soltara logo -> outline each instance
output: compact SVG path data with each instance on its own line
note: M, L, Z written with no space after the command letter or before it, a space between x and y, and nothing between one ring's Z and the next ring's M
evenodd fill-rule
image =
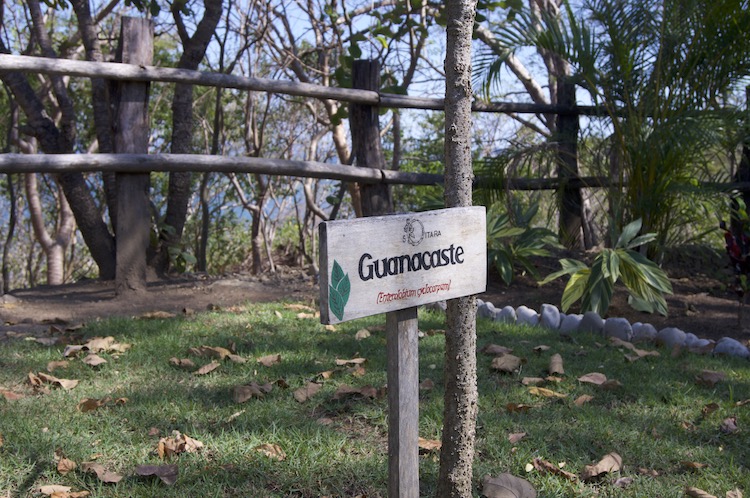
M425 233L424 226L419 220L415 219L408 219L405 224L404 229L405 234L403 237L403 242L408 243L413 246L417 246L421 243L424 238Z
M329 286L329 308L340 321L343 320L344 313L344 309L348 301L351 289L351 286L348 274L345 274L338 262L334 259Z

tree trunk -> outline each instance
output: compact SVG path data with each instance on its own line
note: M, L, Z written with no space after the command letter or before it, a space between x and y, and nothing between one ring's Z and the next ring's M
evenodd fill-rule
M17 223L17 204L13 176L7 175L9 203L10 203L9 224L2 255L2 287L0 290L0 295L9 293L11 289L10 260L10 256L15 230Z
M75 221L71 210L60 188L58 188L58 220L54 236L48 233L45 225L43 208L38 189L36 172L25 175L25 184L29 214L36 239L40 244L45 254L47 262L47 285L61 285L64 281L64 254L71 241L75 227Z
M474 455L475 430L478 404L476 360L476 300L474 295L448 301L445 349L445 401L441 456L437 497L472 497L472 466ZM446 2L447 34L445 69L446 73L445 122L445 201L447 207L471 206L472 202L471 111L472 92L471 87L471 45L476 6L476 0L450 0Z
M116 242L117 248L116 271L116 295L146 290L146 261L150 238L150 220L149 201L150 177L148 173L117 173L117 211ZM148 149L149 128L148 123L148 104L149 84L140 82L123 82L120 86L116 117L116 133L114 139L114 148L116 153L146 153ZM122 22L119 59L125 63L146 65L151 65L153 58L153 23L147 19L123 17Z
M350 126L351 130L353 155L355 159L355 166L382 169L386 169L385 158L381 143L378 107L358 104L350 104ZM390 188L386 183L365 184L360 187L363 216L369 216L382 215L393 212ZM377 61L369 60L356 60L353 65L353 88L358 89L378 91L380 86L380 65Z
M567 179L576 178L578 174L577 140L579 128L578 116L572 113L568 114L562 113L556 116L557 154L557 172L561 185L559 193L559 236L562 243L569 249L582 249L584 245L583 236L583 202L580 188L571 187L567 185ZM558 104L571 107L575 104L575 85L566 77L560 76L557 83L557 90Z
M251 227L252 264L252 272L256 275L261 274L263 269L262 260L264 237L262 230L263 218L262 208L265 204L269 193L270 180L262 175L255 175L258 188L257 200L256 205L261 208L256 212L254 212Z
M174 229L160 233L160 248L150 264L158 271L163 272L167 270L169 265L169 248L180 244L187 215L188 204L191 196L191 174L174 172L169 174L168 201L164 224ZM178 68L196 70L203 59L208 45L215 31L222 14L223 2L204 0L204 15L198 24L192 37L188 35L181 16L179 2L173 3L172 11L183 46L183 52L178 63ZM171 153L191 153L193 127L193 85L176 84L172 106L173 129Z

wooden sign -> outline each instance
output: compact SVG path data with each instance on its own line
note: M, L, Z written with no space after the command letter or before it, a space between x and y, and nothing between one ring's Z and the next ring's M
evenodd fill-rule
M320 289L321 323L331 324L371 315L413 307L433 302L480 293L486 290L487 259L486 250L486 216L484 206L437 210L421 213L372 217L320 223Z

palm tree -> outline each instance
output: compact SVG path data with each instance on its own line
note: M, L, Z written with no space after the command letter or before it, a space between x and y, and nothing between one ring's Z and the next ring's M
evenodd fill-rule
M576 13L567 2L562 2L561 15L535 14L529 9L518 10L512 19L496 30L496 39L505 46L509 55L525 45L560 55L570 65L572 81L603 109L609 135L602 143L608 148L609 172L615 186L609 191L610 231L617 234L630 219L643 219L643 231L658 233L655 246L660 250L680 236L680 230L699 219L706 218L705 213L695 209L696 201L707 202L718 197L710 191L696 187L709 175L716 175L716 163L724 158L726 150L735 151L742 140L741 114L727 105L727 96L737 91L750 73L750 11L747 0L584 0ZM496 61L486 66L488 78L498 74Z

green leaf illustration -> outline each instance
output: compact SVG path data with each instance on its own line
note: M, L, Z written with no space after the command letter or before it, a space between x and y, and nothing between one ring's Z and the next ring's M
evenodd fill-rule
M348 301L351 289L351 286L348 274L344 274L343 270L336 260L334 260L331 276L331 282L329 286L329 308L339 320L343 320L345 306Z

